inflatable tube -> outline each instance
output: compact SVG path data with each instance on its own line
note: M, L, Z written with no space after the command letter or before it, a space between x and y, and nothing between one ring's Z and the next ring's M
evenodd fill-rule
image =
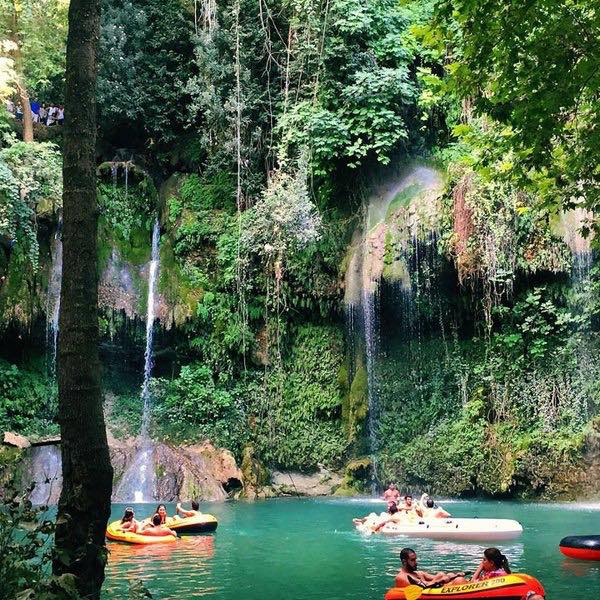
M582 536L568 536L562 539L559 545L560 552L567 557L584 560L595 560L600 561L600 535L586 535Z
M409 537L417 537L442 540L487 541L497 541L513 539L521 535L523 530L522 526L518 521L507 519L464 519L460 518L434 519L408 521L404 523L388 523L378 531L390 535L401 535ZM369 531L364 526L360 525L356 527L361 531Z
M208 514L201 514L193 517L181 518L167 518L165 522L166 526L182 534L185 533L206 533L215 531L217 529L218 523L217 519L212 515Z
M109 540L123 542L133 544L160 544L176 542L177 538L173 535L157 536L148 536L137 533L132 533L118 529L121 524L121 520L118 520L109 524L106 531L106 536Z
M480 599L491 600L495 598L506 600L525 600L531 592L545 597L544 588L538 580L526 574L512 574L476 582L461 584L450 584L439 588L423 589L418 598L425 600L430 599L471 600ZM385 600L407 600L407 594L403 591L408 588L391 588L384 596ZM417 588L418 593L418 586L410 586L410 588Z

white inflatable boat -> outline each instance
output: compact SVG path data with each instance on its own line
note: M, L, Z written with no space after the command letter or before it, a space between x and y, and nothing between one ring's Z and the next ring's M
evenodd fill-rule
M495 541L512 539L520 536L523 530L522 526L517 520L503 519L456 518L445 518L443 519L415 520L414 522L400 523L389 523L382 527L378 532L389 535L399 535L409 537L417 537L444 540L480 541ZM357 530L367 533L372 533L372 529L366 526L358 525Z

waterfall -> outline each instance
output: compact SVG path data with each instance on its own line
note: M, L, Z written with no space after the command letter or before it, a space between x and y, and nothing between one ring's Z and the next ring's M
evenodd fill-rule
M146 330L146 339L144 369L144 376L141 393L143 404L142 420L140 434L140 447L133 461L126 470L114 495L116 500L141 502L153 500L155 492L155 478L153 458L153 446L148 434L151 412L151 402L150 381L153 365L153 359L152 355L154 330L156 290L159 270L159 256L160 226L157 218L153 226L151 259L149 267Z
M52 260L48 283L46 315L46 346L48 353L48 370L52 377L55 377L56 369L57 348L59 321L61 284L62 274L62 240L58 231L56 232L51 249Z
M417 165L408 168L403 174L392 179L375 191L367 201L361 233L355 232L351 246L345 282L345 297L347 337L352 353L356 352L356 338L361 334L367 373L368 412L366 425L369 438L369 449L373 472L373 492L378 482L377 456L379 451L379 439L380 397L377 370L381 350L380 295L382 279L388 280L399 293L398 301L401 305L403 317L411 322L414 317L412 306L415 294L411 277L414 271L418 291L418 272L420 267L419 244L420 227L428 231L429 239L436 239L429 234L437 215L437 204L442 185L440 173L431 168ZM391 241L396 244L391 261L387 246Z
M567 211L561 213L558 228L558 232L571 251L572 257L572 263L571 280L575 286L582 284L589 280L591 267L593 262L593 255L591 247L591 236L584 237L582 232L585 227L589 228L594 219L593 213L579 206Z
M36 446L31 449L31 480L34 486L29 498L33 505L44 505L57 504L62 485L62 474L61 455L60 446L53 444L49 445Z

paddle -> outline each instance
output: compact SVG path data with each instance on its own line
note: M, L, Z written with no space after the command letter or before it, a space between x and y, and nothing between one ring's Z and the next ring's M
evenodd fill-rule
M410 585L401 589L404 593L406 600L416 600L421 597L421 595L425 589L430 589L434 587L438 587L439 584L433 584L435 585L425 587L425 588L418 585ZM443 584L445 585L454 579L463 576L467 575L466 573L464 574L457 574L445 583Z
M421 595L425 588L423 588L417 585L410 585L401 589L404 593L406 600L417 600Z

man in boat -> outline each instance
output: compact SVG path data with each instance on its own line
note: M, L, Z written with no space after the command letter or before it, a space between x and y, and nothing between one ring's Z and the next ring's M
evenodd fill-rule
M417 556L415 551L410 548L405 548L401 550L400 556L402 565L395 579L396 587L406 587L410 585L417 585L424 588L430 587L434 587L438 584L442 585L451 582L454 584L466 583L464 577L464 573L449 573L439 572L435 575L417 569Z
M199 510L199 503L193 499L191 503L192 510L186 510L182 508L181 503L177 503L176 508L177 516L184 518L188 518L197 516L201 514Z
M383 500L388 502L392 501L397 504L400 500L400 494L394 483L390 483L387 490L383 494Z
M166 536L170 535L177 536L176 532L170 529L166 526L161 524L161 516L158 514L154 514L152 518L150 523L145 524L140 534L148 536Z
M440 506L435 507L435 503L432 498L429 497L428 494L424 493L421 498L419 505L420 513L423 518L447 518L452 516Z

